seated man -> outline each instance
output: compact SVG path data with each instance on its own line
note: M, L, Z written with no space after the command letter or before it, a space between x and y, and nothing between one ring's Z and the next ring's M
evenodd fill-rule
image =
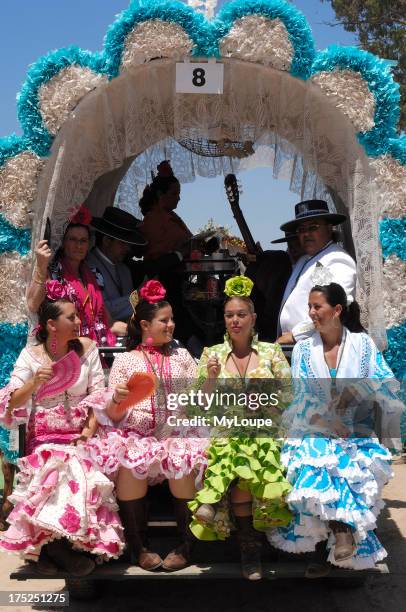
M312 286L334 282L340 284L346 292L348 303L352 302L355 297L356 275L356 266L354 261L344 249L336 243L333 227L342 223L347 219L344 215L330 212L326 201L319 200L308 200L295 205L295 219L282 225L281 230L291 233L295 232L299 238L300 244L305 254L300 257L293 268L291 275L286 286L279 315L278 336L277 342L283 344L290 344L305 338L313 332L314 327L308 315L308 296Z
M134 289L130 270L123 262L131 252L134 245L141 246L146 246L146 241L138 229L139 221L132 215L123 210L112 207L106 207L102 218L93 217L91 225L96 231L96 245L90 252L86 260L89 266L95 274L102 293L106 306L114 321L127 321L132 313L129 296Z

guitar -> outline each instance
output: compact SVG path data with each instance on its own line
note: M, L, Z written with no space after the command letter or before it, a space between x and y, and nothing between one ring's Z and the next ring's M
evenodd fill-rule
M228 174L224 180L226 194L231 207L232 213L236 221L247 248L248 253L252 255L258 255L264 253L259 243L255 243L254 239L246 222L239 204L239 189L236 177L234 174Z

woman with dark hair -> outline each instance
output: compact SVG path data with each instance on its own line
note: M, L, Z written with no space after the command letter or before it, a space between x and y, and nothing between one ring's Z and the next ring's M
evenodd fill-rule
M132 560L146 570L153 570L161 567L170 571L181 569L189 564L194 539L189 529L190 515L187 503L193 498L198 484L201 480L207 461L205 455L206 440L197 437L197 432L186 427L179 434L179 428L171 429L168 425L168 417L180 414L170 403L171 395L181 393L192 383L196 373L196 364L186 349L177 347L172 341L175 326L170 305L165 299L165 288L157 281L148 281L140 291L140 298L135 291L130 298L134 311L128 326L127 352L116 357L110 374L109 385L110 390L105 408L94 410L99 423L98 436L89 442L93 460L115 479L119 510ZM145 538L147 526L147 504L146 497L148 486L162 482L166 478L169 482L169 487L174 498L175 515L181 538L180 545L162 560L159 555L147 549ZM128 408L120 406L129 394L128 380L134 372L146 372L152 374L157 382L157 388L152 396Z
M158 167L158 174L145 189L139 204L144 218L143 222L139 228L148 242L144 256L145 260L154 260L165 254L179 251L180 258L193 235L180 217L174 212L180 200L180 183L174 175L171 167L168 161L162 161Z
M61 246L57 251L53 260L50 265L52 253L46 240L39 241L36 250L36 264L32 280L27 293L27 303L30 311L36 313L45 296L45 280L50 279L58 280L69 289L80 319L80 334L90 338L96 342L98 346L114 346L116 342L116 334L125 334L126 325L118 321L113 324L104 304L103 297L95 276L85 262L90 246L90 232L89 225L91 218L89 211L82 206L78 213L69 220L64 232Z
M218 406L220 418L226 416L242 419L250 417L248 426L220 427L208 450L208 463L203 488L199 490L190 506L193 512L192 532L201 540L224 540L235 525L240 547L242 571L244 577L250 580L258 580L262 578L261 559L262 532L271 526L286 525L290 522L291 515L284 499L291 488L284 475L280 459L281 442L278 438L277 416L291 401L291 378L290 369L279 345L266 342L259 342L255 332L256 316L253 303L249 297L253 284L249 277L240 276L227 280L225 291L227 297L224 307L226 334L223 343L204 349L198 368L198 385L204 393L215 395L216 389L228 395L238 394L231 403ZM268 421L266 425L258 426L262 419ZM257 403L260 395L264 404Z
M345 290L336 283L313 286L309 296L309 315L315 327L315 334L295 345L292 357L292 374L297 379L295 399L287 413L287 434L282 456L293 488L287 499L294 516L290 526L269 533L270 543L289 552L318 551L306 572L308 579L328 574L329 566L322 562L322 542L328 539L329 554L328 561L338 566L356 569L370 568L387 555L374 532L378 514L383 505L381 494L382 488L391 476L390 462L391 454L378 440L374 431L376 401L381 407L383 440L391 446L390 437L399 438L397 424L403 407L397 396L397 384L391 371L372 340L364 331L360 322L358 305L353 302L348 307Z
M66 286L54 280L45 283L46 297L38 310L39 322L36 331L37 344L25 347L16 362L9 384L0 391L0 420L7 428L14 428L23 423L27 424L27 455L18 461L19 470L16 487L9 499L15 506L8 518L10 528L0 537L0 548L4 551L20 553L24 558L39 562L37 568L41 573L56 574L59 568L77 576L88 575L96 565L83 551L115 559L120 555L124 545L121 539L121 529L113 494L113 485L91 462L82 443L92 436L97 424L92 409L104 400L104 376L95 342L79 336L80 320Z

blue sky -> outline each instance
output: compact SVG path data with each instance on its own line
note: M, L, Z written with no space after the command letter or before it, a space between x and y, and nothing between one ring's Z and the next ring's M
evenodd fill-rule
M27 67L39 57L52 50L74 44L93 51L101 49L104 35L109 24L113 22L115 16L128 6L127 0L4 0L0 4L0 57L1 83L0 106L0 136L5 136L13 132L20 133L16 112L16 95L25 79ZM242 173L240 179L244 189L241 204L255 239L261 241L263 247L269 248L269 240L280 236L279 225L293 216L293 206L298 200L297 195L290 192L286 180L272 180L271 172L266 167ZM222 176L214 179L198 179L193 183L183 186L179 212L191 229L196 229L212 217L219 223L229 226L239 234L225 199ZM329 4L314 0L296 0L292 1L305 15L312 28L317 48L321 49L333 43L347 45L358 43L353 34L345 32L341 26L331 27L324 23L334 21L334 15ZM264 224L264 212L268 221ZM224 3L220 0L219 7Z

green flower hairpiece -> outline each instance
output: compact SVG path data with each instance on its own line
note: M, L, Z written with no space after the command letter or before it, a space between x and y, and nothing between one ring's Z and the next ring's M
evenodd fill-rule
M225 286L224 293L229 297L249 297L251 293L253 286L252 280L245 276L239 275L241 276L232 277L226 281Z

